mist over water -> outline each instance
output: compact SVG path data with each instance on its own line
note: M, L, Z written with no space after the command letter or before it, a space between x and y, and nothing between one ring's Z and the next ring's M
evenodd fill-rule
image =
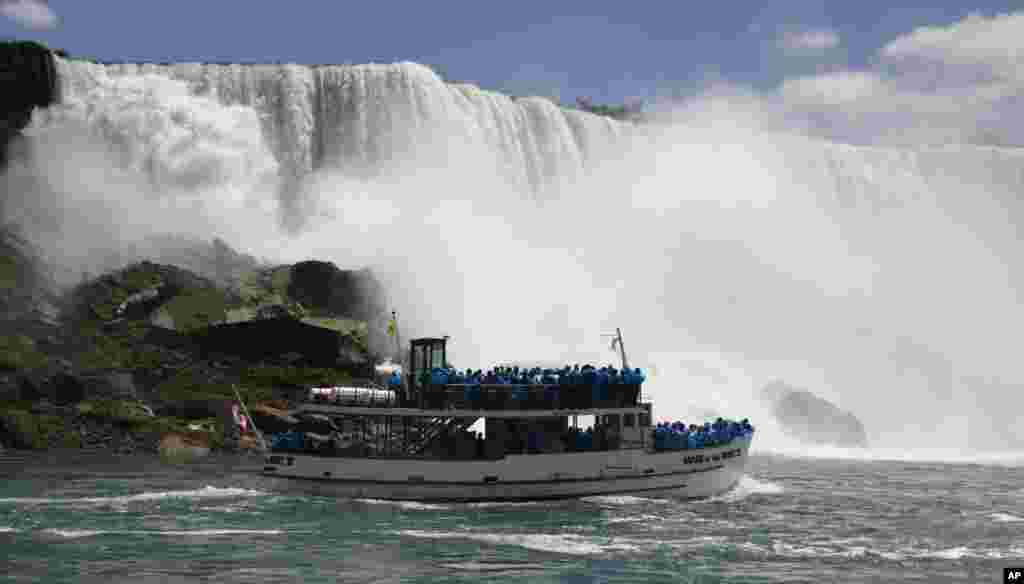
M857 147L822 141L766 125L759 110L708 99L678 105L660 125L628 126L584 113L560 111L544 99L516 100L470 87L446 85L428 70L414 64L344 67L103 66L60 62L65 103L38 115L26 138L31 157L14 163L3 178L9 197L5 219L27 222L67 281L130 260L141 238L163 233L223 239L238 250L281 263L325 258L345 267L372 266L385 283L404 335L449 334L453 365L482 368L500 361L535 359L615 363L603 334L622 326L632 364L650 371L645 393L654 398L656 418L694 420L693 416L750 417L759 430L754 449L806 454L813 451L786 438L756 396L774 378L808 389L860 417L875 448L867 453L818 449L824 455L1020 460L1024 435L1015 425L1024 375L1014 353L1022 319L1016 258L1024 157L1018 150L967 146L922 149Z

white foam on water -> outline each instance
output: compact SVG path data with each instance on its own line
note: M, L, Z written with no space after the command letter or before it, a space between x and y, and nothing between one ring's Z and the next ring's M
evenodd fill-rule
M0 504L69 505L84 504L88 505L119 504L154 501L169 499L191 499L195 500L261 496L267 494L263 491L230 487L224 488L207 486L200 489L176 491L145 492L132 495L101 497L67 498L0 498Z
M601 505L620 506L626 506L647 503L663 503L663 500L653 499L628 495L612 495L608 496L594 496L581 498L584 501Z
M643 522L648 523L661 521L665 518L656 515L646 514L640 514L642 515L619 517L611 517L606 520L606 523L610 524L629 523L636 523Z
M45 534L58 536L63 538L72 539L91 537L107 533L107 532L100 530L69 529L53 528L48 528L41 531Z
M18 531L14 528L10 527L0 527L0 533L10 533Z
M964 546L955 547L943 550L931 552L925 552L919 555L919 557L955 560L961 559L973 555L970 549Z
M505 502L501 501L486 501L466 504L469 508L486 508L509 507L538 507L556 505L561 503L557 501L509 501Z
M402 509L411 510L443 510L449 507L445 505L424 503L413 501L382 500L378 499L355 499L359 502L374 505L389 505L398 507Z
M1024 518L1018 517L1007 513L1003 513L993 513L988 516L997 522L1019 522L1024 521Z
M753 495L776 495L784 493L784 489L781 485L765 480L755 478L748 475L744 475L732 490L705 500L709 502L717 502L721 501L730 502L734 502L742 500Z
M570 534L526 534L425 531L419 530L402 530L398 534L413 537L427 539L464 539L494 545L513 545L533 550L570 555L591 556L617 551L638 551L643 543L625 538L591 538Z

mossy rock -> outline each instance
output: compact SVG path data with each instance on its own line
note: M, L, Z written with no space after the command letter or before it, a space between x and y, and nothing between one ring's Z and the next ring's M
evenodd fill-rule
M301 319L304 323L336 331L342 334L349 335L365 336L368 331L368 324L364 321L352 319L338 318L314 317L307 317Z
M199 371L188 369L179 372L169 379L157 386L156 390L161 400L168 402L179 402L193 400L201 400L236 399L235 388L231 383L217 382L211 382L208 375ZM257 387L243 383L237 386L238 392L247 403L253 401L270 398L272 394L271 387Z
M39 351L31 339L23 335L0 335L0 370L34 370L45 366L48 362L46 355Z
M97 419L121 423L137 423L146 422L154 418L139 402L124 400L90 400L79 403L77 407L80 414Z
M250 392L266 396L257 399L269 399L273 389L281 387L304 387L345 385L352 381L352 376L347 372L335 369L291 366L258 366L246 369L241 376L241 386L248 388Z
M280 266L271 270L271 290L283 297L287 297L289 287L291 283L292 275L292 266Z
M0 255L0 291L9 290L13 290L17 288L20 279L21 267L15 259L6 255Z
M18 448L35 449L44 449L54 447L65 447L69 448L80 447L82 442L79 433L68 428L65 420L59 416L45 415L37 415L25 410L15 409L0 410L0 433L5 433Z
M84 370L98 370L128 368L134 361L133 349L125 342L114 337L98 335L91 339L91 344L88 349L73 356L73 360L77 368Z
M174 321L176 329L182 332L191 332L226 320L229 303L224 293L215 289L188 290L176 296L169 302L164 307Z

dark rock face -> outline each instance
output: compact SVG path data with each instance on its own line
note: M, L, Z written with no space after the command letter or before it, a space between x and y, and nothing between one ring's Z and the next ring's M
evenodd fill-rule
M2 42L0 46L0 168L5 167L8 157L8 145L27 125L31 119L32 111L37 107L46 107L56 102L59 98L59 83L54 56L48 48L33 42Z
M379 301L384 297L380 293L380 285L369 270L341 270L331 262L307 261L294 264L291 269L291 276L288 288L288 295L306 307L327 312L348 318L370 321L376 319L384 311Z
M167 415L192 420L215 418L225 420L230 414L230 401L222 399L213 399L209 400L189 400L168 404L158 409L159 415Z
M101 375L81 377L81 382L84 387L84 394L89 399L132 400L138 399L137 390L132 375L125 372L114 372Z
M86 389L85 385L81 380L74 376L65 374L59 374L51 382L53 387L56 401L59 404L71 404L80 402L84 400L86 396Z
M802 441L814 444L824 444L848 447L867 447L867 438L863 425L858 418L808 391L791 387L782 382L775 382L762 389L762 397L772 406L773 412L785 431Z
M306 324L290 318L274 318L211 327L195 338L204 353L209 355L216 354L236 355L253 361L270 360L289 353L298 353L310 365L329 367L337 365L342 348L342 337L334 331Z

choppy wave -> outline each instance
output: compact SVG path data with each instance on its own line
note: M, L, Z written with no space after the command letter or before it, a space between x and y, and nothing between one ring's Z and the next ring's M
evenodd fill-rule
M976 464L992 466L1007 466L1011 467L1024 466L1024 451L984 451L974 452L955 449L902 449L878 447L864 448L847 448L835 446L809 445L772 445L768 447L762 445L757 448L752 447L752 451L760 454L777 455L798 458L816 458L865 461L965 464Z
M598 496L584 497L582 500L587 502L594 503L604 506L625 506L652 503L660 503L664 501L660 500L629 495L611 495L607 496Z
M1006 513L993 513L988 516L997 522L1019 522L1024 521L1024 518L1019 517Z
M784 489L781 485L765 480L757 479L748 475L744 475L733 489L725 493L706 499L705 502L716 502L720 501L729 502L734 502L742 500L754 495L776 495L784 493Z
M261 496L268 494L259 490L229 487L225 488L207 486L201 489L174 491L164 491L146 492L130 495L99 497L65 498L44 498L22 497L0 498L0 504L59 505L100 505L109 504L113 505L165 500L166 499L212 499Z
M641 542L628 538L611 538L589 537L572 534L491 533L484 533L468 531L460 532L410 530L401 530L400 535L424 539L461 539L493 545L512 545L536 551L583 556L592 556L612 552L629 552L639 550Z
M449 507L443 504L435 504L412 501L382 500L380 499L356 499L357 502L374 505L389 505L408 510L443 510Z

